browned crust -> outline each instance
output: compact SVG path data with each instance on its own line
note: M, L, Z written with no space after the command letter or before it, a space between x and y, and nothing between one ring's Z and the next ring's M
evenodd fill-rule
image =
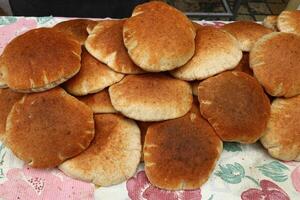
M57 88L41 93L29 94L24 97L14 105L7 119L6 132L3 136L4 143L13 151L15 155L33 167L42 168L48 168L57 166L65 160L78 154L87 148L94 136L94 125L93 114L89 107L79 101L75 98L69 95L62 88Z
M75 75L72 79L68 80L64 85L65 89L70 93L74 95L80 96L98 92L111 85L115 83L120 81L124 76L123 74L115 72L109 68L106 64L102 63L95 58L91 55L83 48L81 66L79 73Z
M250 67L253 69L254 75L257 79L263 86L268 93L273 96L278 96L291 97L300 94L300 36L292 33L274 32L263 37L257 42L250 53Z
M278 31L277 24L277 22L278 16L272 15L265 17L263 21L263 25L267 28L272 29L274 31Z
M252 76L253 76L253 72L251 68L250 69L249 58L249 53L247 52L243 52L243 56L239 63L233 70L234 71L239 71L244 72Z
M93 29L85 44L88 51L96 58L102 62L107 64L110 68L117 72L128 74L137 74L145 72L136 65L133 62L129 56L127 50L124 45L123 38L123 25L126 20L105 20L98 23Z
M136 122L140 129L141 133L141 140L142 150L143 152L143 148L146 134L149 126L153 125L153 124L157 122L150 122L136 121ZM141 162L143 162L144 161L144 157L142 152L141 157Z
M245 73L235 71L237 72L225 72L201 82L198 88L200 107L201 113L209 122L223 141L231 141L243 143L254 143L261 137L266 127L270 112L270 103L262 88L256 79Z
M7 74L5 75L8 87L21 92L32 92L43 91L54 87L75 75L80 70L80 58L81 48L80 44L76 41L68 38L66 34L47 28L40 28L29 31L24 34L17 37L10 42L6 47L2 55L1 64Z
M115 113L117 112L112 105L111 102L107 88L101 91L101 92L84 96L80 97L78 97L79 100L83 102L91 108L95 114L98 113Z
M227 24L225 24L222 28L222 29L227 31L233 35L238 41L242 50L242 51L246 51L249 52L252 48L255 42L264 35L272 32L272 30L267 28L260 24L250 21L237 21Z
M299 24L300 18L300 11L298 10L295 10L291 11L285 11L281 12L277 19L277 26L280 31L283 32L298 34L300 34L300 22Z
M15 103L23 97L23 94L14 92L12 90L8 89L0 89L0 139L5 133L5 129L7 117L12 108Z
M171 190L194 189L198 188L207 181L222 151L222 141L218 138L213 129L205 119L201 117L198 106L194 104L191 110L183 117L154 124L149 127L145 138L144 153L145 171L150 182L155 186L164 189Z
M98 22L86 19L75 19L73 20L69 20L61 22L57 24L53 27L56 30L61 31L70 35L81 44L85 44L84 43L88 36L87 28L89 24L93 25Z

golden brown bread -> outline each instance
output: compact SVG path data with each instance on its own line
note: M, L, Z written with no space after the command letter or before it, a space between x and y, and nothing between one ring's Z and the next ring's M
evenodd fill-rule
M3 68L1 64L0 62L0 90L2 88L7 88L8 87L6 83L5 77L4 76L4 72L2 71L3 69L1 68ZM0 57L0 61L1 63L1 55Z
M158 121L180 117L188 112L192 104L192 92L189 83L169 77L169 76L161 74L144 74L140 75L127 75L123 80L118 83L113 85L109 88L109 92L113 107L124 115L135 120L146 121Z
M0 89L0 139L1 139L5 132L5 129L7 117L12 108L15 103L23 97L23 94L14 92L12 90L8 89Z
M9 87L14 90L21 92L37 92L47 90L52 88L67 80L76 74L80 68L80 61L81 47L79 43L73 39L69 38L67 34L48 28L39 28L27 32L13 39L6 47L1 57L1 67L5 72L5 78Z
M272 32L272 30L265 27L264 26L251 21L238 21L227 24L225 24L222 28L222 29L227 31L233 35L238 40L241 50L244 51L249 52L252 48L255 42L264 35Z
M253 72L251 68L250 69L249 60L249 53L247 52L243 52L243 54L242 58L238 64L233 70L234 71L239 71L244 72L252 76L253 76Z
M190 20L182 13L176 9L161 2L150 2L137 6L134 10L132 16L125 21L123 28L123 37L124 43L132 60L144 70L154 72L171 70L183 65L191 58L194 53L195 46L194 42L195 34L194 28Z
M190 81L195 80L202 80L226 70L232 69L238 64L242 57L242 53L239 48L237 40L230 34L220 29L212 27L206 27L198 30L195 40L195 54L186 64L179 68L172 71L171 72L172 75L177 78Z
M198 89L201 115L206 118L223 141L230 141L244 143L255 143L262 135L264 130L265 130L270 113L270 103L262 88L256 79L246 73L234 71L235 72L224 72L214 77L212 77L200 83Z
M94 136L94 125L93 114L90 108L75 98L68 94L62 88L56 88L42 93L35 93L26 95L14 105L8 116L6 126L6 131L3 137L4 144L11 149L14 154L30 166L40 168L49 168L57 166L65 160L78 154L87 148Z
M265 17L263 21L263 25L267 28L272 29L274 31L278 31L277 24L277 20L278 16L270 15L272 16L269 16Z
M123 25L125 21L124 19L122 20L107 20L101 21L94 27L87 40L85 46L90 53L92 55L96 58L102 62L106 64L112 69L117 72L128 74L137 74L145 72L136 65L133 62L130 58L126 49L123 42Z
M120 81L125 75L116 72L112 70L106 65L102 63L95 58L91 55L83 48L81 66L79 73L75 75L72 79L68 80L64 85L65 89L70 93L74 95L80 96L85 95L92 93L96 93L113 84Z
M192 92L194 96L198 96L198 88L200 81L193 81L191 82L192 88Z
M92 109L94 113L117 113L117 112L112 105L111 102L108 91L108 89L105 89L97 93L84 96L80 97L78 97L78 99L87 105Z
M143 150L144 143L146 134L147 133L148 127L156 123L157 122L150 122L136 121L137 124L140 130L141 134L141 144L142 148L141 161L142 162L144 161Z
M222 151L222 142L213 129L205 119L200 116L198 105L194 104L192 108L184 117L153 124L149 127L146 135L144 147L144 153L145 171L150 182L155 186L163 189L172 190L194 189L198 188L206 182L214 168L217 161Z
M300 34L300 11L298 10L295 10L291 11L284 11L279 14L277 21L277 26L279 30L279 31L284 32L298 34Z
M279 98L275 99L272 103L271 110L271 115L266 129L263 136L260 140L263 145L268 151L271 156L275 158L280 160L289 161L293 160L300 161L300 119L300 95L287 99L283 98Z
M88 36L87 28L89 24L94 24L98 22L86 19L72 19L74 20L69 20L61 22L55 25L53 28L54 29L58 31L61 31L70 35L81 44L85 44L84 43Z
M275 32L264 36L258 40L252 50L251 50L249 59L250 61L250 66L254 73L254 75L260 83L270 95L274 96L278 96L291 97L300 94L300 36L291 33Z
M112 114L97 114L95 117L95 137L88 149L74 158L68 160L59 166L62 171L71 177L86 181L92 182L97 185L102 186L107 186L120 183L134 175L140 161L141 149L140 132L138 127L135 122L120 115Z

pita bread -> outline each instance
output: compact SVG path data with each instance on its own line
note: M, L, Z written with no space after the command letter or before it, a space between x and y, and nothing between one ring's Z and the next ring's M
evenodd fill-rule
M145 140L144 149L145 172L150 182L155 186L163 189L172 190L176 190L197 189L207 181L214 168L216 163L219 158L222 151L222 142L213 129L205 119L201 117L198 106L194 104L191 110L183 117L154 124L148 128Z
M196 47L194 55L190 61L181 67L171 72L172 75L177 78L190 81L195 80L201 80L217 74L224 71L234 68L238 64L242 57L242 53L235 38L228 33L222 30L216 28L210 27L205 27L197 31L195 42Z
M86 94L96 93L113 84L120 81L124 76L124 75L116 72L112 70L104 64L99 61L92 56L83 48L82 56L81 54L82 60L81 68L78 74L64 84L65 89L70 93L77 96L88 95Z
M300 97L299 95L288 99L280 98L275 99L272 103L270 121L269 119L268 124L263 136L260 140L263 145L268 151L271 156L277 159L288 161L294 160L296 161L300 161L300 143L299 139L300 131L300 120L299 122L300 114Z
M108 186L120 183L134 175L140 160L141 150L140 131L135 122L120 115L112 114L97 114L95 117L95 138L88 149L79 155L65 162L58 167L67 175L80 180L88 181L100 186Z
M23 94L14 92L12 90L8 89L0 89L0 128L0 140L5 133L5 129L7 117L13 106L13 105L23 97Z
M11 149L14 154L30 166L40 168L50 168L58 165L67 159L77 155L88 147L94 136L94 125L93 114L89 107L75 98L68 94L62 88L56 88L45 92L26 95L14 105L8 116L6 126L6 131L3 137L4 144Z
M132 119L143 121L158 121L176 118L183 116L188 112L192 104L192 91L190 85L186 82L172 78L162 74L143 74L141 75L128 75L120 82L110 87L109 92L113 107L124 115Z
M270 113L270 103L262 88L254 77L242 72L233 71L235 72L224 72L214 77L212 77L200 83L198 89L201 114L212 126L223 141L238 142L248 144L256 142L262 135L264 130L265 130Z
M124 45L123 40L123 25L125 20L106 20L100 22L94 27L87 40L85 44L88 51L96 58L102 62L107 64L110 68L117 72L128 74L137 74L145 72L132 62Z
M291 11L283 11L278 17L277 22L277 26L279 30L279 31L284 32L298 34L300 34L300 11L298 10L295 10Z
M142 162L144 161L143 150L144 143L146 134L147 133L148 127L156 123L157 122L150 122L136 121L137 124L141 132L141 144L142 148L141 161Z
M176 9L162 2L150 2L137 6L134 10L132 16L125 21L123 28L123 37L124 43L132 60L139 66L146 71L157 72L171 70L183 65L193 56L195 48L194 37L195 39L195 30L190 20L182 13Z
M278 96L291 97L300 94L300 36L290 33L277 32L266 35L257 41L250 53L250 66L254 73L254 75L260 83L270 95L274 96Z
M5 72L5 78L9 87L14 90L20 92L38 92L47 90L52 88L67 80L76 74L77 74L80 69L80 63L81 45L76 41L69 38L67 34L48 28L41 28L37 29L31 30L13 39L5 48L1 58L1 70Z
M244 72L252 76L253 76L253 72L251 68L250 69L249 60L249 53L247 52L243 52L243 54L242 58L239 63L233 70L234 71L239 71Z
M238 40L241 50L244 51L249 52L252 48L255 42L264 35L265 35L272 32L272 30L267 28L262 25L255 22L249 21L238 21L227 24L225 24L222 28L222 29L227 31L233 35Z
M78 99L87 105L92 109L95 114L102 113L117 113L117 112L112 105L111 102L107 88L101 91L101 92L84 96L80 97L78 97Z
M81 44L85 44L84 43L88 36L87 27L90 24L95 24L96 22L91 20L85 19L72 19L74 20L69 20L61 22L57 24L53 27L53 29L66 33L70 35L77 41Z
M263 25L267 28L274 30L272 31L276 31L278 30L277 25L277 19L278 17L273 15L272 16L268 16L264 18L263 23Z

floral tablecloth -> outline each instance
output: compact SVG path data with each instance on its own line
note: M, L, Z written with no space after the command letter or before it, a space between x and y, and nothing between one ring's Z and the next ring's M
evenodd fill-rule
M125 182L121 184L109 187L102 187L98 188L91 184L69 178L57 169L42 170L38 169L34 169L26 165L12 154L10 150L0 143L0 199L11 200L17 199L34 200L45 200L49 199L64 200L68 199L77 200L89 200L93 199L110 200L123 200L127 199L140 200L188 200L192 199L197 200L233 200L237 199L248 200L255 200L259 199L272 200L300 200L300 162L281 162L270 157L259 143L250 145L243 145L235 143L224 143L224 149L220 159L215 169L207 183L197 190L183 191L178 191L174 192L161 190L151 185L148 180L141 164L136 175ZM7 43L16 36L34 28L41 27L48 27L67 19L51 17L0 17L0 55ZM201 24L217 26L222 26L224 22L210 22L200 21Z

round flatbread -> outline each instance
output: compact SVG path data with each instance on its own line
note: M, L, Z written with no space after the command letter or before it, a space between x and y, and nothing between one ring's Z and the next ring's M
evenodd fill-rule
M87 105L92 109L95 114L98 113L117 113L117 112L112 105L111 102L108 91L109 90L105 89L100 92L93 94L88 95L80 97L78 97L78 99Z
M5 132L6 123L7 117L13 106L13 105L23 97L23 94L14 92L12 90L8 89L0 89L0 139L1 139Z
M207 181L214 168L217 161L222 151L222 142L213 129L205 119L201 117L198 106L194 104L191 110L183 117L154 124L149 127L146 135L144 147L144 154L145 172L150 182L155 186L163 189L172 190L197 189Z
M80 69L81 64L80 63L81 45L73 39L70 39L67 34L48 28L39 28L27 32L13 39L5 48L1 57L1 68L6 72L5 77L8 86L12 89L21 92L38 92L47 90L52 88L67 80L76 74Z
M246 73L234 71L236 72L225 72L201 82L198 88L201 115L206 118L223 141L238 142L247 144L256 142L262 135L264 130L265 130L270 113L270 103L262 88L256 79Z
M222 30L216 28L210 27L205 27L197 31L195 42L196 47L194 55L190 61L181 67L171 72L174 77L184 80L201 80L217 74L224 71L234 68L238 64L242 57L242 52L239 48L238 43L234 37L228 33Z
M155 72L171 70L183 65L193 56L195 48L194 37L195 39L195 30L190 20L182 13L176 9L162 2L150 2L137 6L134 10L132 16L125 21L123 28L123 37L124 43L132 60L143 69L147 71Z
M300 94L300 36L290 33L275 32L267 35L258 40L253 48L250 53L250 66L254 73L254 75L260 83L270 95L274 96L278 96L291 97Z
M263 25L267 28L272 29L274 31L278 31L277 24L277 20L278 16L271 15L273 16L268 16L264 18L263 23Z
M102 62L107 64L110 68L117 72L128 74L137 74L145 72L141 68L134 64L128 54L127 50L124 45L123 38L123 25L126 20L107 20L100 22L94 27L87 40L85 44L86 49L96 58Z
M58 167L66 174L74 178L90 182L100 186L108 186L120 183L134 175L140 161L141 151L140 131L135 122L120 115L112 114L97 114L95 117L95 137L88 149L79 155L63 163Z
M252 48L255 42L264 35L272 32L272 30L265 27L264 26L251 21L238 21L233 23L225 24L222 28L222 29L227 31L233 35L238 40L241 50L244 51L249 52Z
M243 54L242 58L239 63L233 70L234 71L239 71L244 72L252 76L253 76L253 72L251 68L250 69L249 60L249 53L247 52L243 52Z
M86 95L92 93L96 93L113 84L120 81L125 75L116 72L112 70L106 65L102 63L95 58L91 55L84 49L81 56L82 62L81 68L78 74L64 84L65 89L70 93L74 95L79 96Z
M128 75L120 82L110 87L109 92L113 107L127 117L137 120L144 121L158 121L181 117L188 112L192 104L192 91L190 86L187 82L175 79L165 75L159 74L143 74L141 75Z
M53 28L54 29L58 31L61 31L70 35L77 41L81 44L85 44L84 43L88 36L87 28L89 24L94 24L98 22L86 19L75 19L73 20L69 20L61 22L55 25Z
M15 155L26 162L29 166L40 168L50 168L58 165L67 159L77 155L88 147L94 136L94 125L93 114L90 108L75 98L68 94L61 88L54 89L40 93L28 94L15 104L8 116L6 126L6 131L3 136L3 140L6 146L10 148Z
M298 34L300 34L300 11L298 10L295 10L291 11L283 11L278 17L277 22L277 26L279 30L279 31L284 32Z
M300 161L300 139L299 141L300 133L300 95L293 97L288 99L280 98L275 99L272 103L270 121L269 119L268 124L263 136L260 140L263 145L268 151L271 156L277 159L288 161L294 160L296 161Z

